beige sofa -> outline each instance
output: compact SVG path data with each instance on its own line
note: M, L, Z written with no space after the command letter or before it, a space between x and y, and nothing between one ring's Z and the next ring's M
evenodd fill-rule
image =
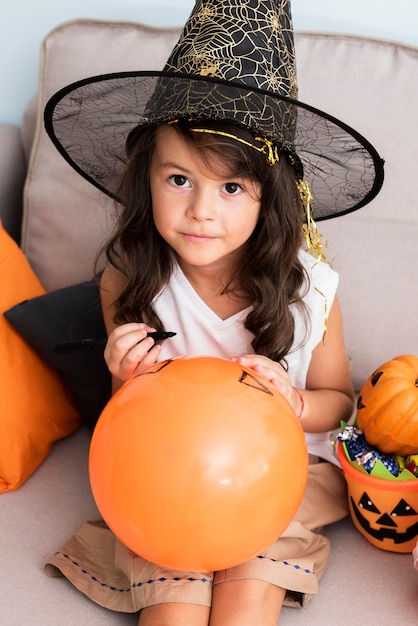
M332 34L296 33L296 46L301 100L322 108L347 122L367 137L385 159L386 180L382 192L370 205L357 212L318 226L328 240L327 254L341 275L340 296L345 317L346 339L352 362L352 376L357 391L374 368L398 354L418 354L418 292L416 279L418 263L418 197L416 183L416 129L418 125L418 49L389 42ZM181 29L155 29L138 24L82 20L58 26L43 41L38 100L29 103L21 129L5 125L0 127L0 216L6 229L15 237L47 292L91 278L93 257L112 224L112 207L107 199L74 173L53 148L42 127L42 107L50 95L67 83L90 75L120 70L161 68ZM98 515L89 487L87 465L90 431L85 427L56 444L47 459L19 489L0 494L0 623L15 626L136 624L137 616L114 614L89 602L65 581L46 578L42 562L85 520ZM355 529L348 518L326 530L333 544L330 564L321 582L319 594L302 610L285 608L280 622L284 625L411 624L418 622L418 572L414 571L412 555L387 552L371 546ZM331 442L325 454L333 453Z

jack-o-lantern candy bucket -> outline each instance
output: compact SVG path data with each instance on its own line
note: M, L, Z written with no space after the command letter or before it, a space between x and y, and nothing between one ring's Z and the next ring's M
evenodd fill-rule
M412 480L385 480L360 471L348 461L342 442L337 443L338 458L346 478L348 490L348 500L350 515L357 530L373 545L384 550L405 553L411 553L417 543L418 533L418 479Z

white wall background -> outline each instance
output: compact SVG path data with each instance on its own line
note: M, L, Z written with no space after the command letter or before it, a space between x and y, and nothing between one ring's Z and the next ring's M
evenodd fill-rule
M194 4L194 0L0 0L0 122L20 123L25 103L36 93L39 62L39 46L44 35L61 22L82 17L137 21L158 26L183 25ZM292 5L294 28L298 30L315 30L324 32L341 32L394 40L418 46L418 2L411 0L348 0L341 2L334 0L293 0Z

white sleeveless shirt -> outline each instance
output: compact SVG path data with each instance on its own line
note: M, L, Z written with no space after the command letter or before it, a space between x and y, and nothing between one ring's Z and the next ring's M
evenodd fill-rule
M177 332L176 336L163 342L159 360L188 355L205 356L215 356L229 358L254 352L251 346L253 334L244 327L245 319L252 307L247 308L223 321L198 295L177 264L168 283L154 301L154 307L166 331ZM323 338L326 320L326 312L330 310L337 290L338 274L323 262L318 262L308 253L302 250L299 256L309 278L308 288L302 286L303 300L308 310L309 322L307 327L304 319L296 306L291 307L295 322L295 336L292 348L286 358L289 376L293 386L303 390L306 386L306 378L313 350ZM309 450L318 455L318 444L329 438L326 433L306 433Z

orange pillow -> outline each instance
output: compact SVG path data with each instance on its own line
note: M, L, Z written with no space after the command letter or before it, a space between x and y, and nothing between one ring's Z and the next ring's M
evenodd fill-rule
M19 302L46 293L34 273L20 248L5 231L0 222L0 492L15 490L35 471L48 455L55 441L74 432L81 425L81 417L73 402L70 394L56 372L48 366L11 326L3 316L3 312Z

